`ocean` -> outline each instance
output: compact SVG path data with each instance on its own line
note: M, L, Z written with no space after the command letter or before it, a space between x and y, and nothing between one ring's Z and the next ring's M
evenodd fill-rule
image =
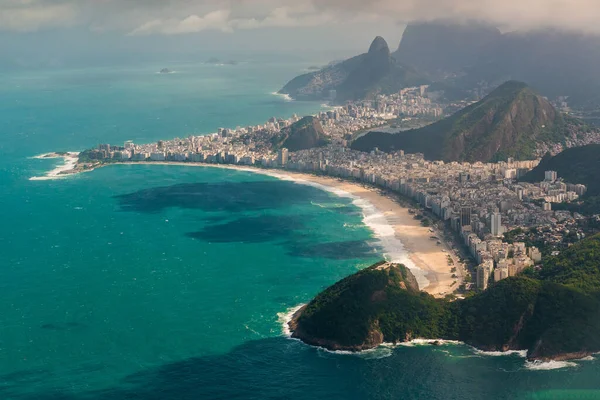
M62 162L57 159L34 159L36 155L52 151L77 151L103 143L141 142L213 132L218 128L261 123L271 117L311 114L323 109L320 103L294 102L272 94L290 78L315 62L280 61L252 61L231 67L197 64L153 65L12 72L0 75L0 291L0 400L161 399L493 399L600 398L600 368L596 359L565 363L528 364L520 355L490 355L461 344L386 346L360 354L334 353L307 346L286 336L283 323L290 311L333 283L383 258L386 250L366 223L362 210L349 198L308 186L248 172L196 167L139 165L113 166L61 180L29 181ZM163 66L176 71L172 74L156 74Z

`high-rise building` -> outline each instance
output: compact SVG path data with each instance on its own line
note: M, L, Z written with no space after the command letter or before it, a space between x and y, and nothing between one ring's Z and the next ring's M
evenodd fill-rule
M471 215L472 211L471 207L462 207L461 210L461 226L470 226L471 224Z
M545 180L548 181L553 182L557 180L557 172L555 171L545 171Z
M493 260L485 260L482 264L477 267L477 288L481 290L486 290L488 286L489 281L493 268Z
M284 148L283 148L279 150L278 155L278 159L277 161L279 166L285 166L288 162L288 158L289 154L288 149Z
M508 267L499 267L501 268L496 268L494 271L494 281L497 282L501 280L505 279L509 277L509 271Z
M502 225L502 221L500 212L497 209L491 214L490 219L490 226L491 234L496 237L501 236L503 233Z

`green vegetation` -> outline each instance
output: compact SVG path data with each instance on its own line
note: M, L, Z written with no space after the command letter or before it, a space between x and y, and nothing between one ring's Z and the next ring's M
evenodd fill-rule
M340 281L320 294L310 302L298 320L298 326L303 338L310 337L334 341L343 348L359 349L366 345L374 346L380 343L383 338L387 341L405 341L407 336L420 337L437 337L446 331L446 327L438 324L444 313L444 303L418 290L417 282L408 269L402 265L382 263L374 265ZM372 338L379 338L374 343Z
M286 148L290 151L296 151L318 147L327 146L328 140L324 133L322 126L318 118L312 116L308 116L301 119L290 126L282 130L280 135L275 137L273 140L273 145L275 149Z
M588 215L600 213L600 181L598 177L600 173L600 144L594 144L585 146L567 149L553 157L549 155L544 156L539 165L521 179L526 182L538 182L544 180L544 172L550 170L556 171L559 177L569 183L586 185L587 189L587 193L578 201L570 203L565 203L553 205L554 210L566 210ZM582 125L587 129L591 129L586 125Z
M500 86L482 100L440 121L422 128L393 134L378 132L372 132L357 139L352 145L353 150L370 151L376 147L380 150L387 152L401 150L411 153L422 153L429 159L452 161L491 161L506 160L509 156L518 159L532 159L538 143L563 143L568 134L589 130L588 126L571 117L564 116L555 110L550 103L521 82L509 81Z
M454 302L452 298L438 299L417 290L416 281L408 269L401 265L380 263L342 280L316 297L297 318L297 328L294 335L308 342L338 349L357 350L376 346L383 341L399 342L417 338L460 340L485 350L498 350L527 349L529 358L538 359L583 356L600 350L600 234L576 244L556 257L549 258L539 272L529 268L524 274L492 284L488 290Z
M588 195L593 196L600 195L600 181L598 177L600 173L600 144L594 144L585 146L567 149L553 157L549 155L544 156L539 165L524 176L522 180L528 182L538 182L544 180L544 172L550 170L556 171L559 177L570 183L577 184L585 184L588 188Z

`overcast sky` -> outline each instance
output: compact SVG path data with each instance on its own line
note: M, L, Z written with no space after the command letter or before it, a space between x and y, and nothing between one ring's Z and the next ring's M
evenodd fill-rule
M4 57L30 57L35 54L40 57L111 54L178 54L193 50L198 53L225 50L232 53L257 51L266 52L309 50L329 52L337 57L366 49L374 36L380 35L387 39L390 46L396 49L406 22L441 18L459 20L476 19L492 23L504 30L547 28L558 28L600 35L600 0L131 0L0 0L0 44Z

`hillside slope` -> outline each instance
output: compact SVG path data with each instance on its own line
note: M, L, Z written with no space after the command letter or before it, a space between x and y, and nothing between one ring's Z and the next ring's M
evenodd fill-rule
M598 177L600 176L600 144L594 144L590 145L577 147L567 149L553 157L545 156L537 167L527 173L522 179L524 182L539 182L544 180L544 172L549 170L556 171L559 177L570 183L578 183L586 185L589 188L587 194L593 196L600 195L600 181Z
M303 118L281 131L279 136L275 137L273 144L275 149L282 148L286 148L290 151L298 151L323 146L327 144L328 140L318 119L312 116L308 116Z
M491 285L489 289L467 299L451 302L433 297L417 290L412 273L402 265L379 263L346 278L322 292L306 306L297 312L289 324L294 336L308 343L336 350L360 350L375 347L384 342L403 342L416 338L461 340L478 348L492 351L527 350L529 359L560 360L585 357L600 350L600 234L576 244L558 256L548 259L539 273L531 272L529 277L523 276L512 277Z
M421 152L429 159L452 161L486 161L501 160L510 157L517 159L535 159L537 143L562 143L569 131L569 122L545 99L521 82L509 81L500 86L482 100L440 121L422 128L395 134L372 132L358 139L352 144L352 148L361 151L370 151L376 148L385 151L403 150L410 153Z
M386 41L378 36L372 43L368 52L333 65L328 66L320 70L298 76L286 84L279 92L300 100L317 100L329 98L331 90L336 92L335 100L339 102L367 98L381 93L385 94L394 93L405 87L429 82L414 69L398 63L391 55Z

